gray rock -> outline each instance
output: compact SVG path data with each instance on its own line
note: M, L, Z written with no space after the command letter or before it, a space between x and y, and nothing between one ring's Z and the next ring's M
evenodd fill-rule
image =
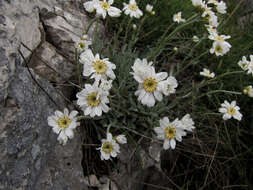
M37 190L42 189L54 190L69 189L86 189L83 179L83 173L81 165L82 154L81 147L81 139L76 131L74 139L70 140L66 146L59 145L56 139L57 135L53 133L51 128L47 124L47 117L53 113L57 107L53 104L45 94L32 80L26 68L17 66L14 78L9 87L8 94L8 98L5 105L1 104L0 111L1 115L0 136L0 189L8 190L21 189ZM50 84L33 73L36 79L43 87L48 92L61 108L65 107L64 103L61 97L56 93L54 88Z
M75 70L75 65L68 61L62 56L59 54L54 46L47 42L45 42L38 48L37 48L33 55L32 59L30 63L30 67L32 67L36 73L45 78L51 81L62 83L66 81L75 75L74 68Z

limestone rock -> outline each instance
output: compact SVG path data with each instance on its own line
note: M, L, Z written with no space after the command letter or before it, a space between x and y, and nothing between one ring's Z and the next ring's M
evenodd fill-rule
M87 189L83 180L83 173L81 165L82 154L81 147L81 139L77 132L75 132L75 138L69 141L66 146L59 145L57 141L57 135L53 133L51 128L47 124L47 117L52 114L57 108L49 99L45 94L32 80L26 68L17 65L15 76L9 87L8 96L5 104L1 104L0 111L1 115L0 136L0 190L6 190L25 189L30 190L37 189L49 190L74 189ZM56 93L54 88L50 84L33 73L36 79L52 97L61 109L65 106L61 97Z
M75 65L70 62L58 53L55 47L49 43L48 42L44 42L39 48L37 48L33 55L30 65L30 67L32 67L36 73L45 78L51 81L58 82L64 82L71 78L71 77L75 75L74 68L75 70Z

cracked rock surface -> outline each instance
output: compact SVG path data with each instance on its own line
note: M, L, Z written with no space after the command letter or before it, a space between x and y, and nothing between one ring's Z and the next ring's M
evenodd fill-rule
M53 43L56 38L50 38L50 42L47 41L47 31L44 27L41 18L41 11L52 12L56 18L61 18L72 27L74 33L81 35L80 30L85 25L80 25L80 29L76 29L76 24L84 23L88 23L89 19L81 9L82 1L77 1L73 2L69 1L47 0L14 0L10 1L0 1L0 121L0 190L84 190L88 189L85 183L81 163L82 159L81 138L77 130L75 133L75 138L69 141L66 146L61 146L57 141L57 136L47 124L47 117L53 113L57 109L63 109L67 104L50 82L56 82L63 83L74 75L74 65L69 59L73 54L66 54L61 50L65 48L61 44ZM56 106L32 79L18 51L19 49L29 62L31 55L31 51L35 51L30 62L31 72L36 80L50 95L54 100L58 106ZM74 44L74 38L64 26L61 30L61 37L68 40L69 48ZM64 76L58 77L39 60L34 58L36 53L55 70ZM57 28L58 24L53 22L57 20L50 20L50 26ZM56 15L55 7L58 7L57 11L62 14ZM21 42L28 47L21 46ZM82 21L78 20L82 17Z

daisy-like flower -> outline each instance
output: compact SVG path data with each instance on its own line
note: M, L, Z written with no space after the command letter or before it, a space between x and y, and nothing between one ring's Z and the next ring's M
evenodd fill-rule
M221 42L219 41L215 41L213 44L212 49L211 47L210 52L211 54L215 53L217 57L218 56L222 56L228 52L229 52L229 51L231 47L232 46L228 43Z
M215 73L211 73L210 70L209 70L205 68L204 68L202 72L200 72L200 75L204 76L208 78L214 78L215 77Z
M100 148L97 149L100 150L101 156L101 160L109 160L111 156L112 157L116 157L120 152L120 148L118 143L114 140L112 135L111 133L107 133L107 137L106 139L102 139L102 144Z
M162 92L162 87L161 82L166 78L168 74L165 72L156 73L154 67L147 65L145 66L147 67L143 67L143 71L139 73L138 72L130 73L133 74L134 78L139 84L138 90L135 93L135 95L138 96L138 101L140 101L143 105L147 105L149 107L153 107L155 104L155 99L159 101L161 101L163 97ZM132 66L133 70L135 69ZM145 63L142 64L145 65Z
M249 66L249 62L250 63L244 55L242 58L243 59L239 61L238 64L244 71L248 70Z
M213 26L214 27L218 27L219 23L218 22L218 17L213 13L214 14L210 14L208 18L209 25Z
M126 139L125 135L117 135L119 136L115 136L117 137L115 138L117 143L122 144L126 144L127 142L127 137Z
M146 7L146 11L151 14L154 15L155 15L155 11L153 11L153 6L149 4L147 4Z
M253 90L252 85L248 85L250 86L245 87L243 91L244 94L250 97L253 97Z
M72 139L74 137L74 133L73 131L76 127L80 125L80 124L77 120L76 115L77 117L78 112L74 110L69 113L68 109L66 107L63 112L57 110L54 115L48 117L48 125L51 126L54 132L59 135L57 139L60 143L61 144L65 145L68 139Z
M89 39L88 41L88 37L87 35L83 35L80 40L81 41L79 41L75 43L75 47L77 48L78 52L82 52L88 49L89 47L92 43Z
M238 120L240 121L242 117L242 114L238 111L241 109L237 106L236 105L236 101L232 101L231 104L227 101L225 99L224 103L221 104L221 108L219 108L219 112L222 113L223 113L223 119L226 120L227 120L233 117L233 118Z
M164 140L163 148L166 150L170 148L175 149L176 145L176 140L180 142L182 141L182 137L187 135L183 128L181 122L177 119L176 119L172 122L169 121L168 117L165 117L159 121L160 123L160 127L155 127L154 130L157 134L157 138L160 140Z
M130 0L129 3L130 4L123 3L124 7L123 10L126 15L130 15L130 17L140 18L143 14L143 13L139 8L137 5L135 0Z
M187 131L193 131L191 130L195 129L194 123L195 124L193 120L192 119L189 114L186 114L180 121L182 125L183 128Z
M192 39L192 41L196 43L200 41L199 37L195 35L194 35Z
M80 62L84 64L83 69L83 76L87 76L87 77L91 75L91 78L95 78L95 81L99 81L102 79L107 80L107 78L114 79L116 77L113 71L116 67L115 64L111 63L108 58L102 59L101 60L99 54L96 54L95 57L90 49L89 49L85 51L80 55Z
M226 11L227 7L225 2L222 1L216 4L216 8L217 12L219 12L221 14L226 14Z
M173 21L178 23L183 22L187 21L186 20L182 18L182 12L179 12L173 15Z
M85 2L83 5L86 11L91 13L91 12L95 11L95 8L96 4L99 4L99 0L93 0L91 1Z
M87 84L85 84L85 90L84 88L81 92L77 93L76 97L78 98L77 103L80 106L84 113L84 115L89 115L92 117L96 116L101 116L103 111L105 113L109 111L109 107L105 104L109 104L109 100L107 96L108 94L98 87L96 81L93 85Z
M216 27L215 27L211 25L205 25L205 26L211 36L212 33L217 33L217 31Z
M104 1L99 1L99 3L96 3L94 6L96 10L96 15L101 16L102 16L104 20L105 19L107 14L112 17L119 17L121 14L121 10L115 7L111 6L113 4L114 0L108 0L108 3L107 0L102 0Z
M135 61L133 66L132 67L132 68L134 72L135 73L131 72L129 72L135 76L134 74L139 75L145 75L143 74L147 73L151 72L153 65L152 67L153 62L152 61L148 63L147 59L143 58L145 59L142 60L138 58Z
M222 42L225 42L226 39L230 39L231 37L232 36L220 35L219 34L215 32L211 32L213 33L209 33L211 34L207 37L211 40Z
M203 10L203 12L201 16L204 17L208 16L211 17L209 16L214 15L216 14L212 11L211 7L209 7L206 5L204 5Z
M175 77L171 76L169 77L164 81L161 81L160 88L161 92L162 91L165 96L169 96L167 95L172 94L176 92L176 89L178 85L177 79L176 81Z

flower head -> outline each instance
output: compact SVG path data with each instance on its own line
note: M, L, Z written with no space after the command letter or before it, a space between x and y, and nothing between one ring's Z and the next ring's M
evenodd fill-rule
M205 4L202 0L192 0L192 2L193 6L198 8L202 8L206 5Z
M163 119L160 119L160 127L155 127L154 130L157 134L157 138L160 140L164 140L163 148L166 150L170 148L175 149L176 144L176 140L180 142L182 141L182 136L186 136L186 133L183 128L181 122L177 119L176 119L172 122L169 121L168 117L164 117Z
M214 78L215 76L215 74L210 72L210 70L209 70L205 68L204 68L202 72L200 72L200 75L204 76L208 78Z
M237 106L236 105L236 101L232 101L230 104L229 102L225 100L224 103L221 104L221 108L219 108L219 112L222 113L223 113L223 119L225 120L229 119L233 117L233 118L238 120L240 121L242 117L242 114L238 111L241 109Z
M172 94L176 92L176 89L178 85L178 83L175 77L171 76L169 76L165 81L161 81L160 85L160 89L166 97L167 96L170 94Z
M86 11L91 13L91 12L95 11L95 7L99 2L99 0L94 0L86 2L83 4L83 5Z
M244 94L250 97L253 97L253 89L252 85L248 85L250 86L245 87L243 91Z
M149 4L147 4L146 7L146 11L151 14L154 15L155 15L155 11L153 11L153 6Z
M122 144L126 144L127 142L127 137L126 139L125 135L117 135L119 136L115 136L117 137L115 138L117 143Z
M226 14L226 11L227 7L225 2L222 1L216 4L216 8L217 12L219 12L221 14Z
M107 14L112 17L119 17L121 14L121 10L115 7L111 6L113 4L114 0L102 0L104 1L100 1L94 5L95 10L96 8L96 13L98 16L102 16L103 18L104 19L105 19Z
M194 35L192 39L193 42L198 43L200 40L198 36Z
M108 96L107 98L108 93L106 93L101 89L99 88L97 83L96 82L92 85L88 84L85 84L85 89L84 89L76 95L78 99L76 103L80 106L84 113L84 115L89 115L92 117L96 116L101 116L103 111L105 113L109 111L109 107L105 104L108 104L109 102Z
M91 74L91 78L95 78L95 81L99 81L102 79L107 80L107 78L114 79L116 77L113 71L116 67L115 64L111 63L108 58L102 59L101 60L99 54L96 54L95 57L90 49L89 49L85 51L80 55L80 62L84 64L83 69L83 76L90 76Z
M173 15L173 21L178 23L183 22L187 21L186 20L182 18L181 14L182 16L182 12L179 12Z
M107 137L106 139L102 139L102 144L100 148L97 149L100 150L101 156L101 160L109 160L111 156L112 157L116 157L120 152L120 148L118 143L114 140L112 135L111 133L107 133Z
M123 2L124 6L123 10L126 15L130 15L130 17L140 18L143 14L142 12L137 5L135 0L130 0L129 3L129 4L124 3Z
M226 42L214 41L213 44L212 49L211 47L210 52L211 54L215 53L217 57L218 56L222 56L226 54L230 50L231 46L228 42L224 41Z
M89 47L92 43L89 39L88 41L88 37L87 35L83 35L80 40L75 43L75 47L77 48L78 52L82 52L88 49Z
M194 123L195 124L193 120L192 119L189 114L186 114L180 121L183 128L187 131L193 131L191 130L195 129Z
M250 65L248 60L247 60L245 56L244 57L243 55L242 60L239 61L238 64L244 71L248 70L249 66Z
M134 64L132 68L134 72L132 73L131 73L136 81L139 82L139 86L137 91L135 93L136 96L138 96L138 100L144 105L146 105L149 107L151 107L155 105L155 99L159 101L161 101L163 97L162 94L162 90L161 81L162 81L167 77L167 73L165 72L157 73L156 74L155 69L152 65L151 67L152 62L148 64L146 59L142 59L144 60L142 61L139 59L137 59Z
M65 145L68 139L72 139L74 137L74 133L73 131L76 127L80 125L80 124L77 120L76 115L77 117L78 112L74 110L69 113L68 109L66 107L63 112L58 111L55 111L55 115L49 116L47 120L48 120L48 125L52 127L54 132L59 135L57 139L61 144Z

